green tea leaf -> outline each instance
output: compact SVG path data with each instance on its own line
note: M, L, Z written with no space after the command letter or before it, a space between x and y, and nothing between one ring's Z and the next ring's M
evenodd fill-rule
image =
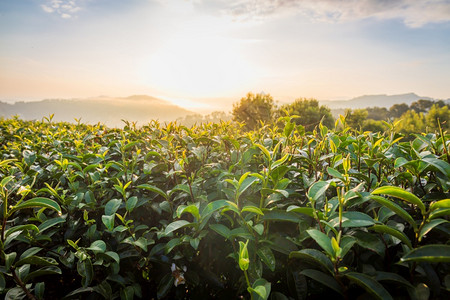
M393 211L400 217L406 221L413 227L416 232L417 227L416 223L410 214L405 211L405 210L395 203L389 200L379 196L375 196L371 195L370 198Z
M158 285L157 290L157 298L160 299L161 299L167 296L167 295L174 284L174 282L175 278L171 275L173 274L166 274L161 280Z
M341 252L340 256L342 259L346 255L356 242L356 238L355 238L352 236L347 236L347 235L342 237L340 242Z
M313 208L309 207L300 207L295 205L291 205L285 210L288 212L295 212L307 215L308 216L313 218L314 217Z
M261 218L261 220L267 221L271 221L290 222L297 223L303 219L300 216L293 212L288 212L273 208L275 209L264 209L262 210L264 214Z
M23 280L24 283L26 283L32 279L36 277L48 275L60 275L62 274L61 269L55 266L47 266L49 267L44 267L37 270L28 274Z
M262 235L264 233L264 229L265 229L263 224L257 224L253 226L253 229L260 235Z
M16 159L8 159L0 161L0 168L6 166L10 163L18 160ZM2 184L3 186L3 183Z
M134 209L138 201L138 198L135 196L131 197L126 201L126 209L128 212L132 212Z
M437 209L446 209L450 208L450 199L443 199L445 200L436 201L438 202L433 202L430 206L430 211L433 211Z
M192 246L193 249L197 250L200 242L200 239L198 238L191 238L189 241L191 246Z
M247 178L241 182L242 178L241 179L239 182L239 189L238 191L239 195L243 193L259 179L255 177L249 177ZM248 171L247 173L249 173Z
M32 151L28 150L24 150L23 153L24 160L27 165L30 166L35 162L37 157L36 158L36 153Z
M242 208L241 212L250 212L255 213L260 215L264 215L264 214L258 207L252 206L246 206Z
M443 160L442 160L435 158L430 157L426 157L421 160L433 166L439 170L441 172L448 178L450 178L450 164Z
M284 163L286 162L289 157L289 154L285 154L282 158L276 161L272 164L271 169L273 170L280 166Z
M311 262L312 262L317 265L319 265L322 269L327 271L331 273L332 275L334 272L334 267L330 259L324 254L320 251L315 249L303 249L299 251L294 251L289 254L289 259L296 258Z
M200 216L198 207L196 205L192 204L193 205L185 206L179 206L177 209L177 215L179 219L184 213L189 213L193 216L198 220L200 219Z
M9 253L5 253L4 255L5 265L5 269L8 271L13 264L16 258L17 254L16 252L13 252Z
M367 229L375 231L381 233L388 234L393 236L401 241L411 249L413 248L411 242L407 236L402 232L394 228L384 225L377 224L370 227Z
M447 220L441 219L434 219L424 225L420 231L419 234L418 238L420 242L424 235L425 235L431 230L435 227L441 224L449 222Z
M172 232L182 228L185 227L190 226L193 224L185 220L179 220L171 223L166 227L164 232L166 236Z
M425 215L425 210L426 210L425 206L421 200L418 197L411 193L406 191L403 189L399 187L391 186L384 186L376 189L371 193L375 195L382 194L383 194L398 198L408 202L417 206L421 211L422 215Z
M260 257L262 261L266 264L269 269L273 272L275 271L276 262L273 253L269 247L266 246L259 248L257 251L258 256Z
M252 287L248 287L249 294L250 293L255 293L258 297L255 299L260 300L267 300L270 294L271 290L271 283L266 281L264 278L259 278L254 282Z
M12 300L25 299L26 295L22 288L20 287L14 287L10 289L9 289L5 296L4 300Z
M430 213L429 218L430 220L446 216L450 215L450 208L445 208L443 209L436 209L434 210Z
M305 269L300 272L300 274L302 274L320 283L333 290L342 295L343 295L342 287L339 284L334 277L320 271L312 269Z
M255 144L255 146L256 146L261 150L268 162L270 162L271 158L269 151L268 152L267 148L260 144Z
M22 259L36 254L42 250L44 248L38 247L32 247L23 252L19 259Z
M94 252L95 253L104 253L106 250L106 243L102 240L98 240L91 243L90 247L89 247L85 249L90 250Z
M89 286L93 279L94 273L92 264L90 259L88 258L86 259L78 262L77 265L77 270L78 274L82 277L82 283L83 287L85 287Z
M120 296L121 300L132 300L134 296L134 290L132 286L128 286L126 287L121 289L120 292Z
M117 211L122 203L122 200L120 199L112 199L106 203L105 208L105 215L114 215Z
M433 244L431 245L427 245L414 249L402 257L401 261L407 262L411 261L416 262L428 262L432 263L439 262L450 262L450 245Z
M396 284L401 284L409 288L415 288L411 285L412 284L398 274L390 272L386 272L378 271L376 273L375 279L378 281L388 281L392 282Z
M316 182L309 188L308 193L308 197L316 201L325 193L329 186L329 183L325 181L320 181Z
M102 221L106 228L110 231L112 231L114 229L114 225L115 215L103 215L102 217Z
M210 224L209 227L213 230L227 239L229 239L229 238L231 234L231 230L227 227L225 225L219 224Z
M140 248L144 251L146 252L148 251L147 244L148 243L147 239L143 237L139 237L135 242L134 240L132 244Z
M353 235L356 239L356 243L360 246L375 252L382 257L384 257L385 251L385 246L378 236L373 235L366 232L360 231L358 231Z
M342 180L344 180L345 179L343 174L340 173L340 172L333 168L329 167L327 167L327 172L330 176L338 178Z
M170 196L171 195L175 192L179 191L183 192L187 194L190 194L190 189L189 185L185 184L180 184L176 185L170 192Z
M370 216L364 213L355 211L347 211L342 214L342 226L343 228L354 227L364 227L373 225L375 222ZM329 221L329 224L334 227L337 227L339 224L339 217L337 217Z
M376 298L382 300L389 300L393 299L392 297L386 289L379 283L376 280L369 276L361 273L353 272L348 272L350 273L345 273L344 276L346 277L357 284L365 289L365 290Z
M55 218L49 219L45 221L38 226L39 230L39 232L42 232L58 224L63 223L67 220L66 219L61 217L59 217Z
M21 266L25 264L37 265L41 266L45 266L58 265L58 263L55 259L47 257L42 257L36 256L32 255L34 256L29 256L25 258L21 259L14 264L15 267L17 267Z
M105 256L113 260L117 263L120 263L120 259L119 255L115 252L111 251L107 251L103 253L99 253L100 258L101 256Z
M211 214L212 213L224 207L229 206L228 201L226 200L218 200L211 202L203 209L201 213L201 217L204 218Z
M143 185L138 185L137 188L145 189L158 194L164 198L165 200L169 200L168 195L163 191L159 188L148 184L141 184Z
M320 231L316 229L310 229L306 231L316 242L320 247L326 251L329 256L334 257L335 255L333 248L331 244L331 239L326 235Z
M27 224L25 225L20 225L12 227L5 231L5 238L6 238L13 233L19 231L27 230L31 230L36 232L39 233L39 228L37 227L33 224Z
M60 214L62 213L61 208L57 202L53 200L46 198L41 197L37 197L23 202L18 205L17 205L10 209L9 214L11 214L15 212L16 211L27 208L39 207L52 209L56 211Z

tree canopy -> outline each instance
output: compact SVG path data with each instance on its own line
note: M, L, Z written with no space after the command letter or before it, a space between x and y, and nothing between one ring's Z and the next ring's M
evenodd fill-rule
M252 130L257 128L261 121L265 123L271 122L275 106L273 98L268 94L264 94L262 93L258 94L248 93L246 97L242 98L239 102L234 104L232 114L233 116L233 120L245 123L245 128L248 130Z
M399 104L394 104L389 110L389 116L395 118L401 117L401 116L409 110L409 106L407 104L403 103Z
M325 106L320 106L318 100L314 99L299 98L292 103L281 106L277 113L278 116L284 116L288 115L293 116L298 116L292 119L296 124L304 126L307 131L313 130L321 121L323 125L330 127L334 125L334 119L329 108Z
M345 113L345 114L347 125L355 129L360 129L363 127L364 123L367 119L368 113L366 109L354 109L356 110L347 109Z

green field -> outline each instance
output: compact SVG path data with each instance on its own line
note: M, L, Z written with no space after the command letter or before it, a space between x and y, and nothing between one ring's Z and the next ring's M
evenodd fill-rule
M23 121L16 118L0 120L0 197L1 202L0 293L7 299L214 299L322 299L327 296L339 299L450 299L450 135L438 130L434 133L412 135L405 140L390 123L383 132L374 133L358 131L342 125L343 117L331 129L321 125L307 132L286 116L274 124L246 132L240 123L204 124L188 128L175 123L161 124L155 121L140 128L127 122L123 129L110 129L100 125L57 123L48 118L41 121Z

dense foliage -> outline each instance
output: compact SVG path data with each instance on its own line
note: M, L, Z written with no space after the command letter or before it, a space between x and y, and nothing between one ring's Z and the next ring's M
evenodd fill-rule
M247 130L253 130L260 127L261 123L268 123L272 122L273 118L273 114L275 109L275 104L273 99L270 95L262 93L258 94L249 93L237 103L233 104L233 112L232 110L233 120L238 122L242 122Z
M52 122L51 118L34 122L15 119L0 120L0 195L1 199L0 292L8 299L131 299L135 298L152 299L234 299L241 296L254 299L321 299L326 296L347 299L448 299L450 295L450 231L448 219L450 214L450 136L440 132L416 135L414 140L404 143L392 124L384 133L350 131L342 117L333 130L321 125L314 131L306 133L287 116L275 125L244 133L239 123L205 124L189 128L171 123L163 126L155 121L139 129L129 123L122 129Z

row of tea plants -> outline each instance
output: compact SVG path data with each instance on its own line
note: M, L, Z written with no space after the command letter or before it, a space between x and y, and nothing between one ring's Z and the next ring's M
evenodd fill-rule
M110 129L100 125L57 123L50 117L39 121L24 121L17 118L0 120L0 221L0 293L7 299L301 299L321 299L325 296L341 299L450 299L450 196L450 136L442 132L418 134L406 141L396 132L393 123L385 133L355 132L345 126L345 119L341 117L333 129L320 125L315 131L306 133L288 117L279 120L278 124L247 133L237 123L203 124L189 128L172 123L163 125L154 121L140 128L126 122L123 129Z

